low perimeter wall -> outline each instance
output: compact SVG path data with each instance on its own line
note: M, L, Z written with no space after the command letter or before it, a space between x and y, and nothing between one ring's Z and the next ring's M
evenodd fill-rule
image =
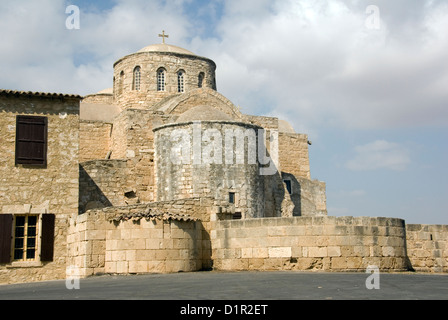
M369 265L374 265L384 271L403 271L409 269L409 260L406 254L406 233L404 220L391 218L347 217L294 217L290 218L271 218L229 221L217 221L215 227L211 234L213 267L218 270L311 270L346 271L365 271Z
M111 207L99 210L91 210L70 220L67 242L68 246L68 257L67 266L76 270L78 276L84 277L104 273L118 274L141 273L165 273L185 271L194 271L210 268L210 240L208 236L210 224L209 219L212 204L209 199L192 198L192 199L177 200L122 207Z
M413 270L420 272L436 272L434 273L448 272L448 225L434 225L408 224L406 226L407 244L407 251Z

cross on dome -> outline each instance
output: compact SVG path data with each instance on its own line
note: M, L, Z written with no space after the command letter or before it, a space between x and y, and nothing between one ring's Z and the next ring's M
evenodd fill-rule
M163 44L165 44L165 38L169 38L169 35L166 35L164 30L163 29L162 34L157 35L160 37L162 37L163 41Z

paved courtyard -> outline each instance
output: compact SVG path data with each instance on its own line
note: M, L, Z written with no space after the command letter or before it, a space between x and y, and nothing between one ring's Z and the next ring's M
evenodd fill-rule
M120 276L102 276L79 280L79 289L67 289L67 284L73 288L77 282L56 281L28 284L6 285L0 286L0 300L16 299L49 300L90 300L94 299L111 300L119 299L130 300L301 300L305 299L314 300L373 300L381 299L392 300L427 299L448 300L448 275L403 273L381 273L374 283L367 273L329 273L283 271L279 272L206 272ZM374 288L369 290L366 286L366 281L371 284L379 285L379 289Z

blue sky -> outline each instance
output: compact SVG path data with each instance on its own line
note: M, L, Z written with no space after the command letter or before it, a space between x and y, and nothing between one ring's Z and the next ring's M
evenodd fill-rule
M332 0L225 0L213 1L191 0L122 0L106 1L26 0L10 1L0 0L0 48L1 88L10 89L85 94L96 92L112 86L113 63L123 56L160 41L157 35L164 29L170 36L168 43L180 46L216 61L218 90L248 114L275 116L288 120L298 133L307 133L313 144L310 148L311 177L326 182L328 214L339 216L382 216L403 218L409 223L448 224L448 210L445 201L448 195L447 145L448 137L448 2L441 0ZM69 15L64 12L69 4L80 7L80 30L68 30L64 24ZM373 4L375 11L367 10Z

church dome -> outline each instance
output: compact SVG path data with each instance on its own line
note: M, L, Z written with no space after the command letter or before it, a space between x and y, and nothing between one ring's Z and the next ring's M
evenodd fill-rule
M193 53L183 48L177 46L165 44L155 44L144 47L136 53L152 52L163 52L174 53L190 55L196 55Z
M178 123L196 121L232 121L233 119L227 114L222 111L212 107L203 105L192 108L180 115L176 122Z

